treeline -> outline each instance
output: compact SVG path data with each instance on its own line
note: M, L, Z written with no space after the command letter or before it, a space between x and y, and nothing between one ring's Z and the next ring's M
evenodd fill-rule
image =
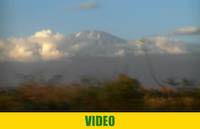
M178 89L166 87L162 87L158 89L148 89L143 87L138 80L129 77L125 75L121 74L114 80L104 82L100 82L92 80L83 80L82 83L76 84L44 84L36 82L27 82L22 85L15 88L5 89L0 89L0 111L200 111L200 89L196 88L187 88L183 87Z

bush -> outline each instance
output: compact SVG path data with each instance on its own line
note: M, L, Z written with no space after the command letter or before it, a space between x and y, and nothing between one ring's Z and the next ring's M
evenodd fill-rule
M93 81L88 80L83 83L77 84L70 84L66 85L62 84L56 84L40 83L31 81L13 89L0 90L0 110L5 111L38 111L42 110L49 111L139 111L147 111L151 110L158 111L169 111L173 110L177 111L186 110L200 110L200 89L187 89L183 87L179 89L174 89L167 87L163 87L159 89L147 89L141 86L140 82L121 73L115 80L105 82Z

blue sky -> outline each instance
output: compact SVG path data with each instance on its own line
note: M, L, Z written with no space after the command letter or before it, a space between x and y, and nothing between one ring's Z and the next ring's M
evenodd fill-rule
M66 35L70 33L86 30L101 30L106 31L127 39L132 39L156 34L163 33L179 28L186 26L200 26L200 0L0 0L0 36L6 37L17 36L21 37L33 34L35 32L44 29L51 29L57 32L62 33Z

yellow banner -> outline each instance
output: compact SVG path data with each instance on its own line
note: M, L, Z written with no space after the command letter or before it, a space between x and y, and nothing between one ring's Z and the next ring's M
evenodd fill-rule
M3 129L97 129L104 128L125 129L181 129L200 129L200 113L0 113L0 128Z

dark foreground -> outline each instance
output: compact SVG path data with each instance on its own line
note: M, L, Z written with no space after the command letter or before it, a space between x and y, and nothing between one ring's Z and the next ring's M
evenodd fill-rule
M5 89L2 88L0 92L0 111L68 111L131 111L200 111L200 88L190 88L187 86L182 86L178 88L174 89L167 87L162 87L158 89L147 89L142 86L136 79L133 79L125 75L121 75L113 81L100 82L93 80L83 80L82 83L76 84L43 84L35 82L27 82L15 88Z

